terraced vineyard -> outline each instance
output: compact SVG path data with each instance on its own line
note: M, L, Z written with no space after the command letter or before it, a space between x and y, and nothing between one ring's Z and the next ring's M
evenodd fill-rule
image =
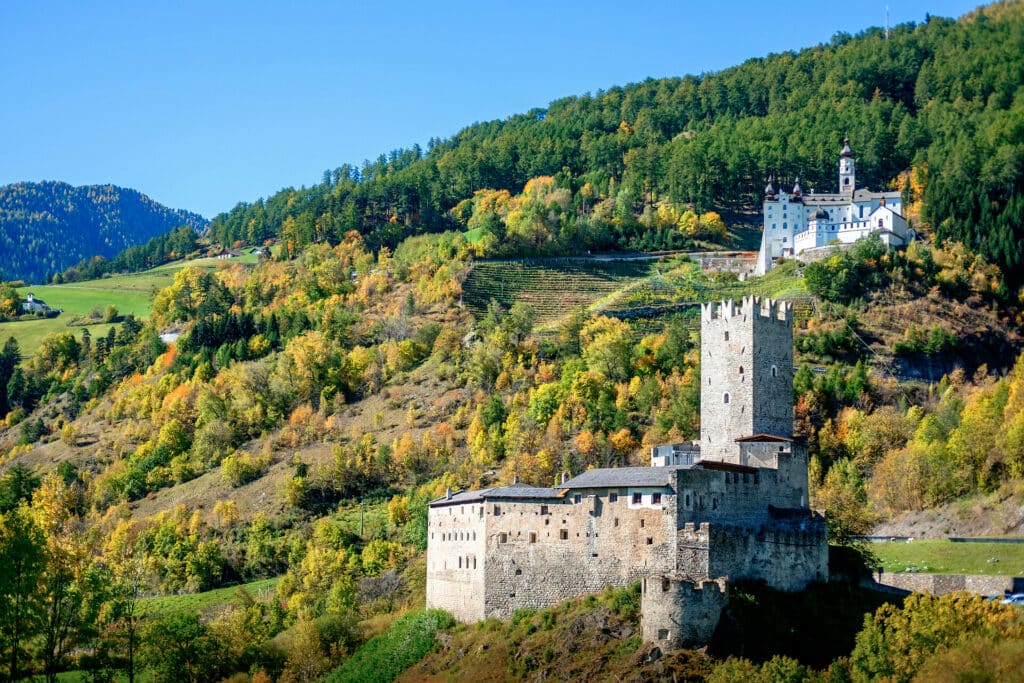
M624 260L616 261L573 258L551 259L530 259L510 261L488 261L475 264L463 285L463 302L476 317L481 317L492 299L507 308L517 301L529 304L536 310L538 326L558 320L572 310L581 306L590 306L607 296L651 275L664 265L656 260Z
M507 309L516 301L532 305L538 315L538 328L557 321L575 308L586 306L603 314L630 320L636 327L643 328L643 320L659 319L668 316L684 316L695 329L699 327L699 303L753 295L794 300L798 320L810 315L810 299L802 279L795 271L795 264L779 267L763 278L741 281L729 273L713 275L703 273L698 264L681 256L663 259L612 261L586 258L538 259L481 262L474 266L463 285L463 302L477 318L482 316L492 298Z

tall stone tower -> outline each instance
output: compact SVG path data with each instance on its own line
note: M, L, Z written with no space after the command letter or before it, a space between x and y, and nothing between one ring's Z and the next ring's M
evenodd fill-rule
M840 154L839 167L839 193L852 197L855 189L855 166L852 151L849 144L849 138L843 139L843 147Z
M746 296L739 305L732 301L702 305L701 347L701 459L740 463L740 450L737 439L760 435L793 438L793 344L791 303Z

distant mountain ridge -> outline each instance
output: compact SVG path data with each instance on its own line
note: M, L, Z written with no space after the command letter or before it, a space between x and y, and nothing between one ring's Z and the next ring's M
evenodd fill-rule
M0 278L39 282L52 273L62 271L84 259L99 255L110 258L127 248L186 224L198 232L207 228L208 221L198 214L166 207L134 189L108 185L73 186L59 181L22 182L0 187Z

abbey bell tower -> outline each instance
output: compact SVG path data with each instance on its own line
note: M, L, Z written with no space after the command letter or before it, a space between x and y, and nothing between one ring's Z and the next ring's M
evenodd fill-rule
M845 138L843 142L843 147L840 154L839 169L839 193L844 195L853 196L855 187L855 168L853 154L849 144L849 139Z

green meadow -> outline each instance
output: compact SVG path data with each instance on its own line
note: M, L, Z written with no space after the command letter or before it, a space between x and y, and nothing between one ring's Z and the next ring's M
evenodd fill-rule
M1024 576L1024 544L986 543L954 543L944 540L915 540L908 542L878 542L870 544L870 548L879 560L886 572L913 572L947 574L975 574Z
M120 315L132 314L140 318L148 317L153 296L156 292L172 283L176 273L187 265L214 270L220 263L254 265L259 258L247 253L242 257L225 261L214 258L204 258L168 263L144 272L113 276L95 280L56 285L36 285L19 288L19 294L23 297L30 293L43 300L52 308L64 310L57 318L19 320L0 323L0 343L11 335L16 339L25 359L34 354L45 336L59 332L72 331L79 340L86 328L93 338L106 334L111 325L102 322L102 314L109 305L115 306ZM86 325L68 325L95 311L101 315L96 324Z

